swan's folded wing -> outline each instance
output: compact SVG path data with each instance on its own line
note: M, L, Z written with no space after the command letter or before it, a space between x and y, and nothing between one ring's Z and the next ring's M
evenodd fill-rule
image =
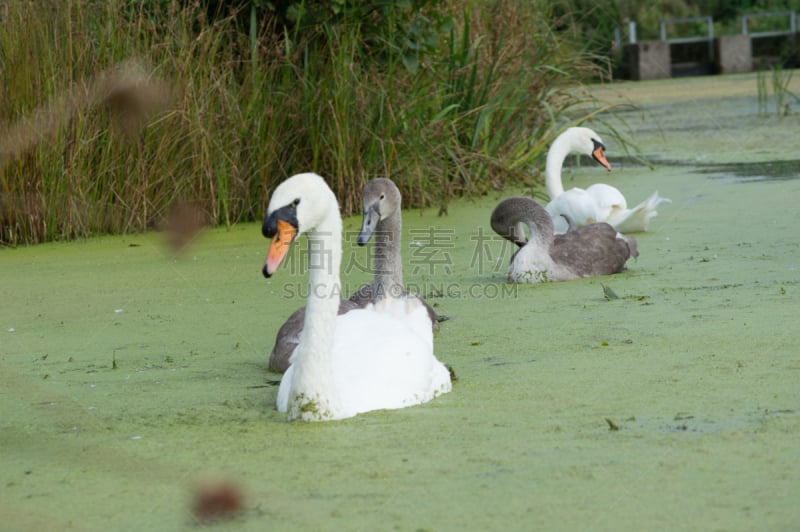
M607 223L598 223L585 226L565 234L556 236L550 254L555 262L566 265L580 277L587 277L597 275L606 275L622 271L631 253L630 247L626 241L617 237L617 231Z
M446 384L442 382L442 369L446 370L433 353L433 341L430 321L426 309L419 302L412 299L398 298L379 304L378 308L371 307L354 311L339 317L335 334L332 367L336 388L340 391L341 401L345 409L358 413L372 410L400 408L428 401L437 395L449 391L449 373Z
M584 190L575 188L564 192L548 203L545 208L552 218L556 233L563 233L567 231L568 225L562 215L566 215L579 226L585 225L596 222L600 216L595 199Z
M294 312L279 329L276 335L275 343L269 357L269 370L281 373L286 371L291 362L290 358L300 341L300 336L305 324L305 313L306 307L304 306ZM338 312L341 315L360 307L355 302L348 300L341 300Z

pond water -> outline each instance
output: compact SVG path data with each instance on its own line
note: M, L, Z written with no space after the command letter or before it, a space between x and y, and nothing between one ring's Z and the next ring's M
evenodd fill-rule
M701 168L700 172L707 174L711 174L718 178L733 182L773 181L774 180L788 180L800 178L800 160L793 160L781 161L776 161L753 162L747 163L731 163L719 165L713 165L705 168Z
M287 423L274 409L277 376L265 370L275 330L302 301L305 275L290 268L268 281L259 273L267 245L256 224L207 232L179 258L168 254L158 234L98 238L82 242L0 250L0 409L1 529L173 530L193 528L192 495L196 486L225 480L241 489L243 512L216 527L227 530L658 530L790 530L800 522L800 350L800 257L796 115L761 117L757 111L755 74L613 85L591 88L599 97L638 105L623 116L643 154L656 163L654 171L631 164L607 141L612 174L585 164L566 175L566 186L584 186L600 180L616 185L633 204L657 190L673 202L660 207L648 233L638 235L640 256L622 275L569 282L515 287L504 283L509 250L493 236L487 220L494 205L514 190L451 205L447 218L411 210L404 215L406 279L448 318L436 338L436 353L458 375L452 392L425 405L320 424ZM344 279L346 291L369 279L364 248L347 251L352 263ZM425 239L438 239L436 260L422 260ZM346 219L345 230L358 231L359 219ZM604 286L619 297L606 299Z

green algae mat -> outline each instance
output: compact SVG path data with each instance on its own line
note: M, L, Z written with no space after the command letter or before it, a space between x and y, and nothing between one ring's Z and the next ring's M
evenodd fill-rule
M755 74L595 87L597 96L639 106L623 114L640 149L655 162L655 171L626 163L610 138L606 139L612 174L588 163L565 174L566 188L604 181L619 187L633 205L656 189L673 203L661 206L649 233L637 235L641 256L621 275L568 282L516 287L503 283L510 251L489 229L489 212L510 191L452 205L446 218L410 210L404 214L405 280L448 318L434 340L437 356L458 376L452 392L424 405L328 423L287 423L274 407L278 376L265 370L276 328L304 301L302 251L275 279L263 279L260 271L267 245L257 224L207 231L179 257L169 253L158 233L0 250L0 530L180 530L198 527L237 530L793 530L800 524L800 213L800 164L797 152L798 116L759 116ZM368 279L369 250L345 245L343 288L347 293ZM240 510L225 521L203 521L197 493L208 486L221 486L222 503ZM346 219L344 228L354 242L360 220Z

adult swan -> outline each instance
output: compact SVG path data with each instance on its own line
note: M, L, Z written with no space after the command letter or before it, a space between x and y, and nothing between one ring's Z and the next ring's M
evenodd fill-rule
M278 411L287 412L289 420L321 421L347 418L372 410L401 408L425 402L451 390L450 371L434 356L431 319L421 301L414 297L386 297L377 304L339 315L342 222L336 197L321 177L311 172L293 176L279 185L272 195L262 230L263 235L272 240L263 269L265 277L273 275L291 244L299 234L306 233L308 239L309 285L305 324L288 369L281 380L277 398Z
M348 299L341 300L338 312L343 314L357 308L364 308L370 303L377 303L387 293L395 295L404 295L401 249L402 220L401 216L401 193L394 183L386 178L377 178L368 182L362 190L363 210L363 219L361 231L358 236L357 244L363 247L375 233L374 260L374 277L370 283L362 287ZM305 307L301 307L291 315L278 331L275 343L269 358L269 370L282 373L289 367L289 360L299 341L304 324L305 314ZM432 321L433 330L438 331L439 318L435 311L422 300Z
M631 209L628 209L626 199L617 188L601 183L592 185L586 189L574 188L564 191L561 175L563 163L568 154L573 153L588 155L607 169L611 167L605 156L605 147L601 139L593 130L583 127L571 127L556 138L550 149L546 160L545 179L547 191L551 200L546 207L554 222L556 232L562 233L568 230L567 220L571 220L578 226L599 222L606 222L622 233L641 232L647 230L650 220L657 215L657 205L671 200L660 197L657 191L644 201Z

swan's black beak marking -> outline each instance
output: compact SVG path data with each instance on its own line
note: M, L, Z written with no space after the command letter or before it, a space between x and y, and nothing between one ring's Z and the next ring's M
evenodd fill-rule
M265 218L262 225L262 233L264 237L270 239L274 237L278 230L277 225L278 220L282 220L287 222L297 229L299 225L297 218L297 209L295 204L293 203L280 208L268 214Z
M265 261L262 270L262 274L268 278L275 272L288 251L289 247L296 237L298 233L298 227L297 212L296 207L298 202L296 201L291 204L280 208L268 214L262 225L262 234L267 238L271 238L271 244Z
M605 146L600 142L595 139L592 139L593 145L592 156L594 160L603 166L610 171L611 167L605 156Z

